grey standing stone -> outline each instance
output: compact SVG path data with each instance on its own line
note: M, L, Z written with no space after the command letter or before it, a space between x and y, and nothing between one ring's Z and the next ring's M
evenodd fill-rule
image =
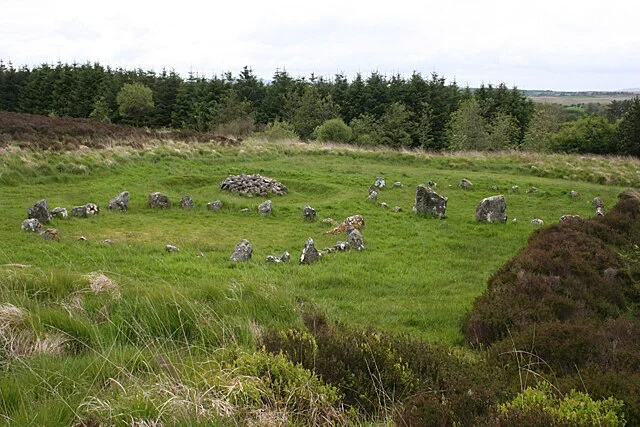
M380 189L384 188L386 186L386 182L384 178L382 177L376 177L376 178L373 185L377 188Z
M310 264L319 260L321 255L316 248L313 240L310 236L306 241L301 253L300 262L302 264Z
M248 261L251 257L253 252L253 248L249 241L245 239L243 239L234 247L234 251L230 258L233 262L242 261Z
M267 215L272 213L272 202L271 200L267 200L260 204L259 203L258 209L261 214Z
M79 217L87 217L87 210L86 205L82 205L80 206L76 206L72 208L72 212L74 216Z
M40 222L37 218L32 218L28 219L25 219L22 223L21 228L26 231L36 232L42 228L42 226Z
M221 210L223 206L222 202L219 200L217 200L206 204L208 210L217 211Z
M604 217L604 208L602 207L597 207L596 210L596 216L599 217Z
M436 216L436 217L441 218L446 217L446 207L448 198L437 193L433 190L422 185L418 185L416 189L415 200L413 210L414 213Z
M148 204L150 208L159 209L163 209L171 207L171 202L168 197L159 192L154 192L149 195L148 200Z
M592 206L595 208L599 208L597 207L604 208L604 204L599 197L595 197L592 201Z
M68 218L68 212L66 208L59 207L55 207L51 212L52 216L60 219L64 219Z
M32 219L36 219L42 224L46 224L50 222L52 218L52 216L49 210L47 200L43 199L36 202L32 207L28 209L27 214L28 212L28 218Z
M99 206L93 203L88 203L85 205L86 215L89 216L97 216L99 213L100 211Z
M349 233L348 238L348 245L350 249L354 249L360 251L365 249L362 235L356 228Z
M385 209L388 208L388 204L385 202L381 202L380 205L380 207L385 208Z
M342 251L340 252L346 251L349 247L349 243L345 241L338 241L333 247L334 250L337 251Z
M302 210L302 214L303 220L310 221L314 220L316 217L316 210L310 206L309 205L305 205Z
M544 225L544 221L543 220L538 218L534 218L531 222L532 225Z
M506 223L507 219L506 209L507 209L506 201L503 195L496 195L483 199L478 205L476 209L476 220L479 221L491 223L496 222Z
M181 199L180 203L180 207L183 209L193 209L195 206L195 204L191 197L187 195L186 195Z
M372 202L376 202L378 197L378 192L376 191L371 191L367 199L367 201Z
M129 196L129 191L123 191L118 195L110 200L107 208L108 210L124 212L128 210Z
M180 248L176 246L168 244L166 245L165 246L165 250L168 252L179 252L180 250Z
M278 257L276 256L270 255L266 257L266 261L268 262L275 263L288 263L290 260L290 256L289 252L285 251L282 255Z
M459 187L466 190L467 189L469 189L473 187L473 183L472 183L467 179L465 178L461 180L459 184Z

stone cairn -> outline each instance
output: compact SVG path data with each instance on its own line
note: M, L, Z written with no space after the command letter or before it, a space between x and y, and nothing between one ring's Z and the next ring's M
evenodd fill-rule
M507 219L506 209L507 209L506 201L503 195L497 195L483 199L478 205L476 209L476 220L478 221L491 223L496 222L506 223Z
M287 194L288 190L286 186L272 178L264 177L258 174L250 175L241 174L227 177L220 185L220 189L236 193L258 195L265 197L270 193L276 195L283 195Z
M415 213L430 215L440 218L446 217L446 207L448 198L441 195L429 188L419 184L416 189L415 199L413 211Z

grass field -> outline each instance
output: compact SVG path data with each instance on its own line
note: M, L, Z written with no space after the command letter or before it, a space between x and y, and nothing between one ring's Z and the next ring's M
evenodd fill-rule
M119 391L109 380L136 382L135 378L163 370L158 356L180 361L185 371L193 372L204 356L223 362L230 352L253 349L261 330L281 330L300 325L299 305L314 304L325 310L330 321L409 335L452 346L461 346L460 319L486 287L487 278L519 250L536 227L529 223L534 217L553 224L562 214L594 215L591 199L597 195L610 208L622 189L640 182L640 163L632 159L565 156L527 156L515 153L437 155L291 143L272 144L254 140L237 147L172 144L138 150L119 148L58 154L6 149L0 157L3 164L0 179L0 236L0 264L26 264L28 268L0 267L1 301L24 310L23 319L40 339L56 336L65 341L64 358L31 349L35 356L5 365L0 387L4 391L0 411L7 423L29 424L47 419L70 423L95 402ZM331 227L320 220L329 217L339 221L352 214L362 214L367 224L363 231L366 251L328 254L316 265L300 265L297 261L306 237L312 237L320 249L346 238L324 234ZM49 241L19 229L28 207L44 197L52 209L95 202L103 209L97 218L54 219L51 225L63 233L60 241ZM222 192L218 184L230 174L257 173L279 180L289 188L287 196L273 196L273 215L261 216L256 207L264 199ZM449 198L446 219L424 218L411 213L416 185L432 180L438 183L436 190ZM506 224L481 224L474 221L475 206L485 196L505 194L509 219ZM246 238L255 246L252 260L243 264L229 261L235 243ZM118 291L91 292L88 272L102 273L117 284ZM107 201L125 189L132 194L128 213L107 212ZM157 190L171 197L175 207L158 212L147 207L147 195ZM380 175L388 184L378 197L389 209L367 202L368 187ZM266 264L265 256L281 254L285 249L292 254L291 264ZM318 221L304 223L301 212L306 203L318 210ZM181 210L176 203L187 194L197 203L194 210ZM207 211L205 204L219 198L225 205L220 212ZM471 190L462 190L457 185L463 177L475 183ZM181 252L165 253L165 244L179 245ZM533 185L541 191L532 195L524 191ZM572 189L581 193L577 199L567 196ZM402 181L403 188L390 188L393 181ZM141 408L139 416L159 411ZM395 214L390 208L397 205L404 210ZM517 193L508 190L514 185L521 187Z
M633 93L620 94L608 94L588 96L584 95L573 95L551 96L530 96L529 98L535 102L544 103L552 103L566 105L570 105L587 104L591 103L596 104L608 104L614 101L620 101L632 99L638 96L638 93Z

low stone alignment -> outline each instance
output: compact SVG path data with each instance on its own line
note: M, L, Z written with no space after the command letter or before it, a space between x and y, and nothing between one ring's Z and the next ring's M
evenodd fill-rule
M476 209L476 220L478 221L491 223L496 222L506 223L507 219L506 209L507 209L506 201L503 195L497 195L483 199L478 205Z
M259 195L265 197L270 193L276 195L285 195L288 191L287 187L273 178L264 177L258 174L250 175L241 174L227 177L220 185L220 189L236 193Z
M429 188L419 184L416 189L415 200L413 210L412 212L427 215L431 215L440 218L446 217L446 209L448 198L441 195Z

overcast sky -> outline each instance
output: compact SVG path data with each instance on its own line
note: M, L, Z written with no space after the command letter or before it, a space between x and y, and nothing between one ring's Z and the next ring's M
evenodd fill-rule
M42 63L98 61L104 65L160 70L163 66L185 75L191 70L205 76L231 71L235 74L248 64L260 78L270 79L276 69L285 69L293 76L315 74L331 77L340 71L352 77L357 71L366 75L376 70L384 74L420 72L426 75L434 71L462 85L477 86L481 83L504 83L526 89L579 90L614 90L640 87L640 3L635 0L541 0L523 1L513 0L363 1L345 0L303 1L267 0L181 1L106 1L0 0L0 59L18 65L33 65Z

